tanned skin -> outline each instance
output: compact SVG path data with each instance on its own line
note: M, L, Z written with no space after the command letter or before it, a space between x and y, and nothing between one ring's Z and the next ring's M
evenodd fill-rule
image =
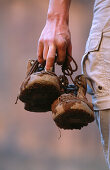
M50 0L48 10L46 23L44 28L39 39L38 44L37 54L39 63L44 63L42 62L46 61L46 70L51 70L55 61L55 57L57 53L57 63L62 65L65 60L66 54L70 55L71 57L72 53L71 37L70 33L69 28L69 9L71 1L72 0Z

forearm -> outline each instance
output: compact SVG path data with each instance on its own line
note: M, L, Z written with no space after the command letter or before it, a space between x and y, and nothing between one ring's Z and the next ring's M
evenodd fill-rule
M45 65L46 70L51 70L55 61L56 53L57 55L57 57L56 62L59 64L63 64L67 55L69 56L73 55L71 54L72 52L71 37L69 29L69 9L71 0L50 0L49 2L49 6L47 14L47 18L45 26L43 30L39 39L38 46L37 54L39 63L44 63L42 62L46 61L46 67Z
M66 22L68 25L69 19L69 9L71 1L72 0L50 0L49 5L47 16L47 21L50 20L55 20L59 23L61 24Z

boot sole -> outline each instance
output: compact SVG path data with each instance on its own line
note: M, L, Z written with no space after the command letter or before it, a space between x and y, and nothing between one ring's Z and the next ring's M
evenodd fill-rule
M94 114L93 112L86 103L79 100L74 101L76 102L70 101L62 103L64 104L59 104L55 106L52 106L52 111L53 119L58 127L60 128L67 129L81 129L83 127L88 125L88 123L90 123L94 121Z
M60 89L59 82L56 76L47 75L47 77L45 74L41 76L38 75L34 76L34 80L32 76L31 79L32 80L29 80L27 84L23 87L19 96L19 98L22 102L26 103L25 109L29 111L47 111L51 109L51 105L55 99L57 99L60 95Z

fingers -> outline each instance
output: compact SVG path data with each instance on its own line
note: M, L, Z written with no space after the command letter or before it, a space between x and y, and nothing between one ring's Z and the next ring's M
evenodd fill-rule
M39 64L40 63L43 63L44 62L43 55L44 46L42 42L40 40L38 43L37 55Z
M67 48L67 52L68 56L67 55L68 59L69 64L72 60L71 58L72 56L72 46L71 42L70 42Z
M49 48L47 44L45 44L44 47L43 55L43 59L46 60Z
M45 60L46 62L46 68L45 66L46 70L52 70L53 65L55 60L56 50L56 46L53 44L48 45L48 43L43 42L40 40L38 44L38 48L37 52L38 62L40 63L44 63Z
M44 63L45 60L46 62L46 70L52 70L53 65L54 65L56 53L57 51L57 58L56 62L60 65L64 63L66 57L68 57L68 61L71 62L71 57L68 56L72 56L72 46L70 41L67 45L67 43L63 38L62 40L60 39L61 40L56 42L58 43L55 43L49 44L40 40L38 44L38 49L37 54L39 63Z
M67 49L66 45L67 47L66 42L60 42L59 44L58 42L57 51L57 57L58 55L57 59L57 63L60 65L64 63L66 56L66 47Z
M67 50L67 54L70 56L72 56L72 46L71 41L68 45Z
M54 45L50 45L49 48L46 61L46 68L45 66L46 70L52 70L52 68L54 64L56 52L56 46Z

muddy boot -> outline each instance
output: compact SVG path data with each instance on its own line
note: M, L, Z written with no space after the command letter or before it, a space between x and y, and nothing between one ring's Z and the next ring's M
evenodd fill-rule
M56 124L59 128L68 129L80 129L84 126L85 126L89 125L87 124L94 121L94 116L93 107L91 103L89 103L86 97L86 90L87 88L86 79L84 75L80 75L76 77L74 81L74 85L69 85L66 89L64 94L63 94L54 101L51 107L52 111L53 120L54 120Z
M22 102L24 102L25 105L24 109L29 111L36 112L45 112L51 110L51 105L55 99L57 99L60 95L60 84L59 79L55 73L51 71L45 71L44 66L45 68L45 65L39 64L37 60L29 60L27 70L27 75L21 86L20 91L20 93L18 97Z

